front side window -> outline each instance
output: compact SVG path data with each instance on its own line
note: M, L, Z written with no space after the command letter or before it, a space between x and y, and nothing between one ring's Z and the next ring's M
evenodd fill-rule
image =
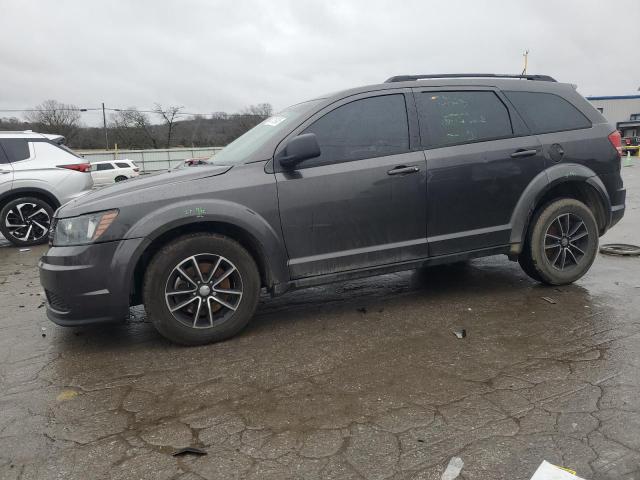
M98 164L97 166L97 170L100 171L114 169L113 165L109 163L106 163L102 164Z
M308 127L302 133L315 133L321 152L320 156L302 163L302 168L403 153L409 151L409 128L404 94L391 94L357 100L341 106L327 113Z
M430 147L441 147L511 137L513 132L508 110L495 93L490 91L429 91L419 93L417 99L423 142L427 142Z
M591 127L591 123L578 109L565 99L557 95L549 93L516 91L505 91L504 93L515 107L534 134L539 134L587 128Z
M9 161L10 162L15 162L26 159L30 158L30 152L28 142L26 139L0 139L0 144L4 150Z

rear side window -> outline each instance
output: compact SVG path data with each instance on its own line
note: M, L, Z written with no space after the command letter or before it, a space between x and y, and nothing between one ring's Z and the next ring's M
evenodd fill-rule
M114 169L114 166L110 163L105 163L101 164L97 164L96 169L98 171L100 171Z
M117 167L122 168L131 168L131 166L129 164L121 162L116 162Z
M26 139L0 139L0 144L4 150L8 158L9 162L15 162L26 159L30 158L30 152L28 142Z
M303 133L315 133L322 152L320 156L303 163L302 167L308 167L404 153L409 150L409 128L405 100L403 94L392 94L357 100L341 106L329 112L307 128Z
M591 128L591 123L578 109L565 99L555 94L535 92L509 91L503 92L516 108L534 134L539 134L578 129Z
M432 147L441 147L509 137L513 136L513 131L508 110L496 94L490 91L429 91L418 94L418 107L420 116L423 142L427 142Z

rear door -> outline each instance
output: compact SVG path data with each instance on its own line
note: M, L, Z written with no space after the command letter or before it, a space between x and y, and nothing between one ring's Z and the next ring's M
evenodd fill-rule
M487 248L509 244L511 230L510 219L517 202L529 182L545 168L540 141L534 136L530 135L523 122L499 91L491 88L416 88L415 92L420 122L422 140L426 154L428 174L427 199L428 239L430 257Z
M12 189L12 186L14 175L13 169L9 161L4 149L3 144L6 140L0 139L0 196Z
M115 169L113 165L109 161L104 163L97 163L92 166L92 178L96 184L104 184L113 183L115 178ZM96 171L93 171L94 167Z
M314 116L292 134L315 133L320 147L322 156L302 162L294 171L286 171L276 166L276 176L282 229L289 258L289 266L292 279L346 271L411 260L427 256L426 239L426 166L423 152L420 147L414 101L410 90L388 91L357 95L337 102Z

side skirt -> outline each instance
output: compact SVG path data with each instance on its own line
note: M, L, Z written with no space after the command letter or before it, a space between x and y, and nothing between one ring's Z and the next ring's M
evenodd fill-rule
M457 262L469 259L502 254L508 255L510 251L510 245L502 245L475 250L420 259L368 268L352 270L329 274L315 276L294 280L287 283L275 285L271 291L271 296L278 296L283 294L288 291L332 283L385 274L415 269L423 267Z

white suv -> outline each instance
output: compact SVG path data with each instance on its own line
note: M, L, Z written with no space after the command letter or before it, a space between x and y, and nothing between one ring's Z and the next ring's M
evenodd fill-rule
M46 242L54 210L63 204L91 190L93 183L90 173L90 164L63 145L64 137L57 135L41 134L29 131L21 132L8 131L0 133L0 232L8 241L18 246L27 246Z
M91 168L91 175L95 185L104 185L122 181L139 175L139 168L132 161L124 159L124 160L107 161L93 162Z

